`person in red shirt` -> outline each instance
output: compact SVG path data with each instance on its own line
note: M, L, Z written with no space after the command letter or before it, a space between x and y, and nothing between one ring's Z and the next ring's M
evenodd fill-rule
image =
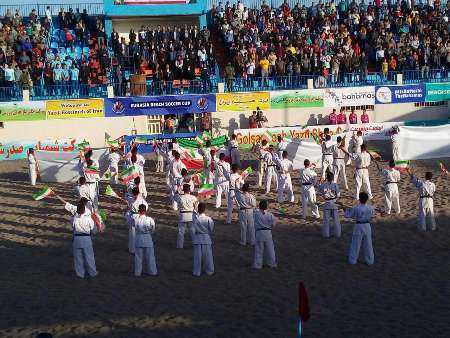
M329 113L328 119L328 123L331 125L336 125L337 123L337 118L336 109L333 109L332 113L330 115Z
M361 123L369 123L369 117L366 111L366 109L363 109L362 113L360 117Z
M351 124L355 124L359 123L356 121L358 120L357 115L354 108L353 107L349 116L349 123Z
M344 108L341 108L340 111L339 115L337 117L337 123L340 124L346 124L347 120L347 118L344 111Z

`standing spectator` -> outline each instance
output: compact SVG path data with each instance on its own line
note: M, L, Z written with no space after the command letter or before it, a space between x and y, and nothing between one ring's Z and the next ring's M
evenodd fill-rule
M358 118L354 108L353 109L352 107L351 112L349 116L349 123L352 124L357 124Z
M360 117L360 122L364 124L369 123L369 117L367 113L365 107L362 111L362 113Z
M252 115L249 116L249 128L254 129L252 128L257 128L257 114L255 110L254 112L253 110Z
M263 56L259 63L259 65L261 69L261 84L263 87L268 85L267 79L268 77L269 71L269 67L270 63L267 59L266 56Z
M256 116L257 127L259 128L263 128L265 127L265 123L268 122L267 118L266 118L261 110L260 111L258 106L257 118Z
M333 108L332 113L331 112L328 116L328 124L331 125L336 125L337 123L337 118L336 109L334 109Z
M79 97L79 70L74 62L71 69L70 70L71 91L71 95L74 97Z
M337 117L337 123L340 124L346 124L347 120L347 118L345 112L344 107L341 107L339 115Z
M230 61L228 63L225 69L225 77L228 91L233 91L233 83L235 74L235 70Z

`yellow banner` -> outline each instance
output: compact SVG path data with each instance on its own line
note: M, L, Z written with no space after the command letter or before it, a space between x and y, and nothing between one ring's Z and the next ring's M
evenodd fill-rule
M103 99L80 99L78 100L50 100L46 102L47 119L66 119L83 118L104 117L104 106Z
M261 109L268 109L270 106L270 92L244 92L240 93L220 93L216 94L216 103L217 111L249 111L256 110L258 106Z

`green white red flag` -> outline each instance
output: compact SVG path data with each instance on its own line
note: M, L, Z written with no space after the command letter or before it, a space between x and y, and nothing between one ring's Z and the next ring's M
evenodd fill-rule
M126 184L131 181L135 179L134 178L138 177L139 175L138 171L134 165L133 165L122 171L119 175L119 179L125 184Z
M40 190L34 194L32 196L34 200L40 200L44 198L52 195L53 193L52 189L46 185Z
M198 192L198 196L201 197L209 197L214 195L215 193L214 185L212 184L202 184L199 189Z

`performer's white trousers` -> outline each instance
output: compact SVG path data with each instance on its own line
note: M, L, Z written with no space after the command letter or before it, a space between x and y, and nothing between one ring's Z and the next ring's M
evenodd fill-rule
M341 226L339 217L339 213L338 209L324 209L324 216L322 229L322 233L323 237L330 237L330 222L333 221L334 223L334 234L337 238L341 236Z
M77 276L83 278L85 277L86 270L89 276L93 277L97 275L95 260L92 244L90 246L86 246L82 248L73 248L74 264L74 268Z
M29 170L30 182L32 186L34 186L36 185L37 175L36 166L34 165L29 165Z
M278 175L275 166L267 166L266 175L266 193L269 193L270 191L272 179L274 182L275 191L278 190Z
M397 184L388 184L384 186L385 192L384 201L385 213L390 214L392 208L398 215L400 212L399 193Z
M289 202L293 203L294 201L294 197L291 179L290 175L280 174L278 176L278 183L277 200L280 204L284 202L284 191L287 190L288 200Z
M261 230L256 232L256 238L254 260L253 267L257 269L261 269L264 263L270 267L277 267L276 261L274 245L272 237L272 232L269 230Z
M233 210L237 204L234 190L229 190L227 198L227 223L230 224L231 224Z
M177 248L181 249L182 248L184 247L184 235L187 227L188 229L192 224L192 222L191 221L187 222L183 222L179 221L178 224L177 243Z
M141 276L143 271L150 275L157 275L157 270L155 257L154 252L154 247L135 247L134 264L134 270L135 276ZM144 265L144 270L143 268Z
M348 184L346 174L346 168L345 159L335 159L334 162L333 166L334 172L333 170L334 176L334 183L338 183L339 176L341 176L342 174L345 189L348 189Z
M418 226L419 230L426 231L428 227L431 230L435 230L436 226L434 214L434 204L432 199L430 198L421 198L423 199L419 199L418 220Z
M118 166L116 165L114 166L110 166L109 168L111 175L110 180L110 184L118 184L118 171L119 173Z
M231 163L233 164L237 164L239 166L241 165L240 158L240 153L238 149L234 148L230 150L231 159Z
M323 155L322 158L322 162L321 175L322 179L325 179L326 177L326 172L329 171L333 172L334 168L333 167L333 156L331 155Z
M218 184L216 184L216 208L220 208L222 203L222 194L224 194L225 198L228 199L229 185L229 181Z
M358 201L359 199L359 193L362 191L366 192L369 196L369 198L372 198L370 181L369 178L369 174L368 169L356 169L355 175L356 187L356 192L355 197Z
M214 273L214 266L212 250L212 244L193 244L193 275L197 276L201 276L202 269L206 274L210 275Z
M302 212L302 216L305 220L308 214L308 207L312 208L311 209L312 215L317 218L321 217L320 216L317 204L316 203L316 195L314 187L304 188L302 186L301 191L301 196Z
M130 254L135 254L135 243L136 235L134 226L131 226L129 222L129 228L128 245L128 249Z
M240 210L239 213L240 231L240 244L242 245L246 245L248 241L249 245L255 245L255 232L254 221L253 210L251 209L247 209L245 210Z
M374 254L373 250L372 241L371 227L369 223L362 224L355 224L353 231L351 244L349 254L349 264L356 264L358 259L361 246L362 246L364 259L367 264L370 265L374 264Z
M156 167L156 172L163 172L164 170L164 157L162 156L157 156Z
M261 187L262 185L264 175L266 171L267 165L266 167L265 161L261 160L259 160L258 169L258 186Z

